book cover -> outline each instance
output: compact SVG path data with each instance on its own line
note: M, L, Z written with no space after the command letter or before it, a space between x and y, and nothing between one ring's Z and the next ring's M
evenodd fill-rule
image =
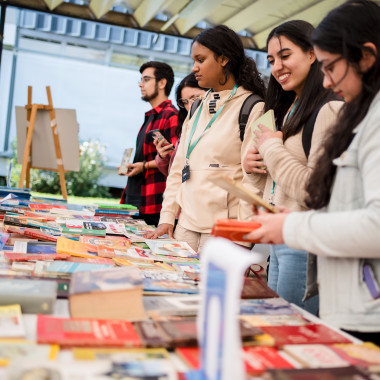
M30 341L22 341L4 340L0 342L0 366L8 366L12 362L20 361L25 359L32 360L43 360L47 361L56 359L59 351L59 345L42 345L36 344Z
M116 320L86 319L62 318L49 316L37 315L37 339L38 343L56 344L63 346L76 346L81 347L85 346L94 347L140 347L142 343L132 323L128 321Z
M51 263L47 269L47 272L62 273L69 273L71 274L75 272L79 272L94 271L104 269L108 269L113 266L105 264L82 263L70 262L57 260Z
M59 259L60 260L66 259L70 256L69 255L63 254L33 254L27 253L5 252L4 254L8 259L8 260L12 262L15 261L26 261L47 260L55 260Z
M156 317L168 315L181 316L193 316L197 315L199 308L200 297L197 293L197 295L175 296L145 296L143 299L144 307L147 313L151 317Z
M134 326L136 329L142 341L146 347L168 347L169 343L168 337L162 333L162 330L158 328L154 321L150 320L146 320L144 321L140 321L134 322Z
M144 319L145 315L142 298L142 279L139 270L133 267L123 267L107 270L74 273L71 280L69 299L70 316L77 318L121 319L126 320L135 320Z
M177 317L177 319L157 320L155 321L157 325L164 333L169 338L171 347L184 346L197 346L197 334L196 319L193 317Z
M299 369L268 369L266 372L266 380L310 380L317 379L340 380L374 380L373 376L363 369L353 366L347 367L341 367L321 368Z
M322 324L308 324L310 325L298 326L261 326L261 329L273 337L276 346L283 346L287 344L323 344L346 343L352 343L352 341L339 333Z
M260 131L259 126L260 124L268 128L273 132L276 132L276 128L274 115L274 111L272 110L273 109L269 110L260 117L254 121L253 122L250 127L251 128L252 138L255 138L255 133L256 131Z
M241 315L240 318L246 321L252 325L260 327L261 326L280 326L282 325L289 326L293 325L298 326L309 324L312 323L301 315L297 314L292 314L288 315Z
M176 281L155 280L147 278L143 278L143 287L144 291L155 292L166 292L175 293L196 294L200 292L198 286L191 283Z
M39 240L46 241L57 242L57 237L50 234L39 231L35 229L29 228L25 228L23 232L24 237L25 236L34 238Z
M256 229L262 227L259 223L248 221L240 221L232 219L217 219L212 229L211 234L217 237L222 237L232 241L241 241L257 243L259 241L249 240L245 239L244 236Z
M130 161L133 151L134 148L126 148L123 153L123 154L120 166L118 172L119 175L125 175L127 172L127 166L130 162Z
M365 342L358 344L334 344L331 348L336 352L345 360L346 360L353 365L361 366L367 368L372 372L380 372L380 347L370 342Z
M274 298L279 297L273 290L269 288L266 282L262 278L257 278L245 277L241 297L243 299L255 299Z
M158 239L153 240L149 239L146 239L146 243L152 251L153 254L157 255L172 256L176 256L190 258L198 257L196 252L190 247L188 243L184 242L170 240Z
M63 237L59 237L58 236L56 249L57 253L62 253L80 257L90 258L94 258L94 255L89 252L87 244L79 241L77 241Z
M270 314L275 315L281 315L298 314L298 312L292 307L290 303L281 298L270 298L266 299L246 299L241 301L240 306L240 315L266 315Z
M9 278L0 278L0 305L19 304L23 313L39 313L48 314L53 312L54 307L57 294L57 282L50 281Z
M283 350L294 358L305 368L319 368L342 367L348 366L351 364L345 360L329 346L322 344L295 344L293 345L284 345L282 348Z
M287 360L276 348L270 347L243 347L243 356L245 364L246 372L249 374L260 374L264 372L269 369L291 369L295 366Z
M25 330L22 317L21 309L20 305L16 304L12 304L5 306L0 306L0 338L19 338L25 336Z

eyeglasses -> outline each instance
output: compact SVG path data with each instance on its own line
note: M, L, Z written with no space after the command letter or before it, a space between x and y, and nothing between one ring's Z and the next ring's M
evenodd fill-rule
M328 77L331 82L334 83L334 81L332 77L330 72L329 71L333 66L333 65L345 57L341 56L340 56L338 57L326 65L325 66L321 66L321 70L324 75Z
M143 83L144 83L144 84L148 82L152 79L157 79L154 77L148 76L144 76L144 78L143 76L139 82L138 80L138 84Z
M202 98L200 97L202 96L198 96L194 95L192 97L188 98L182 98L177 101L177 105L181 108L185 108L188 104L191 104L196 101Z

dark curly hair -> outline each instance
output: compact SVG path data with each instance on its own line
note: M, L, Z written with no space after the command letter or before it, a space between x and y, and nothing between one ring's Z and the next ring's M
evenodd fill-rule
M231 73L233 75L238 85L244 87L246 90L251 91L260 96L264 99L265 95L265 86L260 74L257 69L255 61L251 58L245 55L244 46L239 36L231 29L223 25L219 25L212 28L207 29L203 31L194 38L193 43L197 42L211 50L214 54L216 59L222 55L228 58L228 62L225 68L225 82L220 84L226 83Z

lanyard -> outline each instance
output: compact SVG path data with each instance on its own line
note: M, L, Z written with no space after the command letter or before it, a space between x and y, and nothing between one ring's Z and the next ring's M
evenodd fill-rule
M210 121L205 128L201 135L192 143L191 142L192 139L196 129L200 116L204 101L202 101L193 124L190 134L187 152L186 157L186 159L189 159L189 157L195 147L199 141L217 118L222 111L224 107L227 103L236 93L238 86L239 85L235 84L229 97L219 110L216 112ZM206 99L210 91L210 89L206 94L205 99Z

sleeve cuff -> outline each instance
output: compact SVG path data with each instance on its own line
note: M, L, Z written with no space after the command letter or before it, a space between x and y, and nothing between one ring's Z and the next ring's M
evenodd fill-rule
M270 146L271 147L273 145L283 145L283 142L281 138L274 137L267 140L261 145L259 149L259 152L263 157Z
M299 233L297 226L299 224L298 221L299 217L301 217L301 213L295 212L293 212L288 215L285 220L282 231L285 244L292 248L297 249L303 249L303 247L300 247L297 238L297 232Z
M174 226L175 219L175 215L168 211L164 211L166 212L161 212L160 217L159 224L163 224L164 223L170 224Z

